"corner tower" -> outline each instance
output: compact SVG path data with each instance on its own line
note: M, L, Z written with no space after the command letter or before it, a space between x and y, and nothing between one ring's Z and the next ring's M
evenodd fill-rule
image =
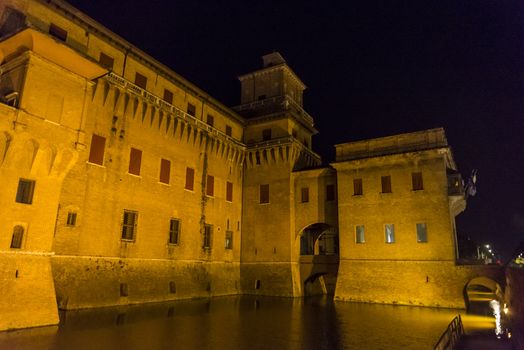
M292 296L301 295L298 255L295 250L295 225L293 171L313 167L320 165L320 157L311 150L311 140L313 135L317 133L311 116L303 110L303 92L306 87L278 52L263 56L263 67L259 70L240 76L241 88L241 105L233 108L247 120L244 135L244 142L247 148L244 169L242 248L241 255L242 266L241 270L242 292L250 294L259 294Z

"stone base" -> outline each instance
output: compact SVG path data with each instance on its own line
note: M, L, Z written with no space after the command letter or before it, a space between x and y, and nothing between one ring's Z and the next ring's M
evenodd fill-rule
M300 273L298 263L287 263L269 262L267 263L243 263L240 268L241 274L241 288L242 294L251 295L277 296L290 297L302 296L302 287L300 284Z

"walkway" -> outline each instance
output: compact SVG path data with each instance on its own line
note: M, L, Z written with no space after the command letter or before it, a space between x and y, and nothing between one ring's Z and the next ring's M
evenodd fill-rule
M494 331L495 325L494 317L489 317L467 314L461 314L465 332L460 344L457 349L462 350L517 350L512 345L511 341L505 335L500 339L497 338Z

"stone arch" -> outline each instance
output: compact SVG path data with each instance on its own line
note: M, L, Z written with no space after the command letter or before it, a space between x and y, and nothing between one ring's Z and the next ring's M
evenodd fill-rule
M300 243L300 255L338 255L338 233L335 227L324 223L316 223L309 225L302 229L299 235Z
M482 276L478 276L469 280L464 287L463 293L466 307L466 310L471 313L483 313L490 301L495 300L502 301L504 300L502 288L498 282L488 277Z

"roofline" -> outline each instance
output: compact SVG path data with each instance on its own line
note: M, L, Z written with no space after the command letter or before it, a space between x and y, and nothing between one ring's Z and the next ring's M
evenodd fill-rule
M297 80L301 86L303 90L307 89L307 87L304 83L289 66L286 62L266 67L259 69L255 71L238 76L237 78L241 81L246 78L250 76L267 72L273 70L282 69L280 68L286 69L290 72L293 77L293 78Z

